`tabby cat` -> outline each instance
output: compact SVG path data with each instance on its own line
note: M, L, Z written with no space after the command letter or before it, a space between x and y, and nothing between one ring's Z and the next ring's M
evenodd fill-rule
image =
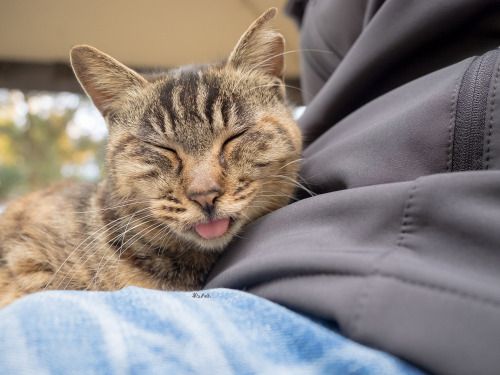
M149 76L141 75L93 47L80 45L71 49L71 65L81 85L105 119L109 130L106 160L107 178L98 184L66 181L12 202L0 218L0 307L26 294L48 289L115 290L131 285L162 290L192 290L201 288L207 275L220 253L244 225L288 203L293 194L301 151L301 134L285 101L285 88L282 80L284 43L282 35L272 30L268 24L277 12L272 7L253 23L241 38L227 60L218 63L182 68Z

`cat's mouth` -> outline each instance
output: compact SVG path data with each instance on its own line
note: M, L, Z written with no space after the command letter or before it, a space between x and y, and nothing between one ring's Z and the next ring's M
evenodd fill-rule
M202 238L209 239L223 236L227 232L229 227L233 220L229 218L223 218L221 219L217 219L199 223L194 225L194 229Z

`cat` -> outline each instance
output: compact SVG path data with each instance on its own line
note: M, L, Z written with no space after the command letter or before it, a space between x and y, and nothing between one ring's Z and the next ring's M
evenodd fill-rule
M246 224L289 203L294 193L302 148L301 133L286 102L283 79L284 59L284 38L269 26L277 11L271 7L248 28L226 60L216 63L177 69L151 75L141 75L100 51L87 45L74 46L70 54L73 70L82 87L106 120L109 132L106 153L106 178L98 184L63 181L45 190L29 194L9 204L0 219L0 308L32 292L57 289L92 290L117 290L130 285L159 290L195 290L201 288L208 273L222 251Z

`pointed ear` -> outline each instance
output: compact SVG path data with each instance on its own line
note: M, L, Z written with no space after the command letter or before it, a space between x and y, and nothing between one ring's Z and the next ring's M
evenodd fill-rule
M113 58L90 46L84 45L78 45L73 47L70 53L72 67L78 80L85 91L102 114L105 117L114 113L127 101L136 97L147 84L146 80L136 72L128 68Z
M275 16L277 11L276 8L270 8L253 23L240 39L235 48L230 55L228 62L232 67L249 71L254 70L267 74L275 76L281 79L283 78L284 62L283 51L284 53L284 39L281 34L271 29L269 23Z

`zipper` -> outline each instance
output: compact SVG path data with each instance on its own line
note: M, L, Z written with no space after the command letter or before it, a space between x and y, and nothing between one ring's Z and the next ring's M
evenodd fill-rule
M493 74L500 51L496 49L474 59L464 74L459 91L457 102L453 143L452 164L451 171L461 171L480 170L484 169L483 157L484 141L487 118L487 111L489 92Z

